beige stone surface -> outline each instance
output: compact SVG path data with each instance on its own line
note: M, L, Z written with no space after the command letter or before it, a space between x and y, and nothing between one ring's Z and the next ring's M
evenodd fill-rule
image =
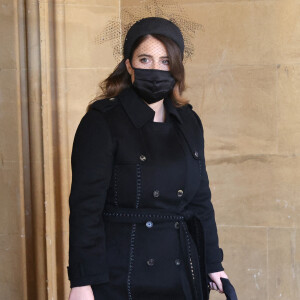
M10 234L6 235L0 234L0 261L4 263L5 261L6 270L0 273L0 282L1 299L22 299L22 283L24 274L23 269L23 264L21 251L20 244L22 244L25 237L24 235L14 234Z
M194 38L195 48L193 59L185 64L187 88L185 94L201 118L205 134L205 153L221 247L224 252L224 268L236 288L240 300L300 300L300 100L300 0L188 0L180 2L188 16L202 25ZM88 103L98 92L98 83L111 73L116 64L110 43L96 45L95 39L110 18L119 15L121 9L127 8L134 12L145 0L50 0L16 1L0 0L0 191L2 209L0 213L0 299L67 299L70 289L67 277L68 253L68 220L69 214L68 199L71 181L71 151L75 131ZM225 299L223 295L213 292L211 299Z
M112 66L115 62L114 58L112 54L112 50L109 43L99 45L95 43L95 39L110 18L117 15L118 11L118 6L92 5L66 5L65 8L65 20L64 20L66 28L65 44L66 66L68 68L78 68L82 69L91 68L95 68Z
M1 195L1 200L2 204L5 204L5 209L0 209L0 229L1 227L0 235L4 236L15 235L21 235L22 231L20 221L21 223L21 215L23 212L19 201L20 197L19 184L19 179L20 167L17 162L2 161L0 168Z
M269 274L268 278L269 284L269 299L282 299L286 300L295 299L299 299L300 291L300 272L299 274L300 264L296 260L296 253L300 251L296 248L299 247L299 230L287 228L270 228L268 231L268 264Z
M107 6L117 7L120 5L120 1L118 0L57 0L56 4L63 4L67 5L71 4L79 6L89 6L91 5L96 6L94 5ZM52 1L50 0L46 1L44 2L47 2Z
M239 299L244 300L263 300L268 299L268 249L267 228L259 227L225 226L218 226L219 237L220 235L219 243L223 245L224 257L225 260L223 265L226 273L229 277L235 288ZM224 295L219 294L216 290L211 292L212 297L210 298L218 300L225 299Z
M187 82L189 86L187 90L186 94L192 105L199 115L203 123L205 135L206 151L207 158L247 155L270 154L277 153L277 123L276 84L276 66L223 66L207 68L202 68L199 64L187 67Z
M199 46L195 54L196 60L205 65L229 65L233 64L246 65L260 64L261 65L277 63L281 61L288 61L294 63L299 63L300 56L298 44L299 42L298 35L300 23L298 16L300 11L299 2L294 0L278 1L265 1L203 1L184 5L189 15L203 24L204 30L197 35L197 39Z
M278 150L280 153L284 153L288 155L295 155L299 156L300 152L300 120L299 116L300 106L300 68L299 64L291 65L293 64L279 64L277 68L278 78L277 91L278 113Z
M3 88L3 101L0 101L0 122L3 122L1 127L0 134L0 141L7 141L15 137L17 144L18 142L17 138L18 136L18 123L19 119L17 114L15 114L17 108L15 103L9 99L17 98L15 93L11 89L11 98L10 98L4 94L9 93L9 89ZM18 160L19 150L17 146L12 148L10 143L6 142L6 143L2 142L0 145L1 154L0 152L0 158L2 162L15 162ZM15 76L10 77L10 73L15 73L15 71L4 71L0 72L6 75L2 77L3 81L2 82L6 81L7 85L9 85L15 82Z
M25 237L23 223L25 212L22 199L23 193L20 180L22 176L23 168L20 158L20 150L22 142L19 137L20 129L20 119L18 103L18 89L17 85L19 73L16 69L18 64L16 58L18 52L17 45L16 22L17 18L14 4L14 1L2 1L0 3L0 38L1 42L0 51L0 148L0 199L2 208L0 214L0 293L0 299L21 299L26 292L24 285L26 277L26 261L24 258L24 251Z
M12 69L16 67L16 60L15 60L17 53L15 36L16 17L15 10L14 1L4 0L0 0L0 32L1 45L5 45L0 47L0 65L1 69Z
M260 226L271 227L283 227L296 228L298 224L299 211L297 206L299 201L300 193L300 161L298 157L294 157L257 155L258 156L242 156L234 158L226 158L207 162L212 193L212 197L215 207L218 224L223 225Z

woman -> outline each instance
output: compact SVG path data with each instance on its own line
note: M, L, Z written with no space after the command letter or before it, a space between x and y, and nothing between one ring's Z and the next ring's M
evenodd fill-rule
M72 153L72 186L69 200L70 208L70 234L68 274L71 285L70 300L87 299L139 299L143 300L162 299L204 299L209 299L210 288L223 293L221 277L228 278L222 266L223 253L218 244L218 237L205 163L203 129L200 119L192 107L181 95L185 88L183 60L184 40L179 28L172 22L163 18L151 17L142 19L134 24L127 33L124 45L124 58L114 71L104 82L105 99L97 100L90 104L76 131Z

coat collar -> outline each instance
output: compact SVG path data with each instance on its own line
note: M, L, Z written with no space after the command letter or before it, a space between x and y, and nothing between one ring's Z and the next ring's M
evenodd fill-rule
M202 150L204 145L203 134L199 125L192 111L192 105L188 104L185 109L181 108L176 108L173 104L171 97L165 97L164 102L168 118L171 114L175 117L179 129L183 134L189 146L192 156L197 160L202 159ZM135 126L138 128L142 127L146 122L154 120L155 111L148 106L144 101L140 99L138 95L132 86L129 87L124 89L119 93L118 97L125 111Z
M140 99L138 94L132 86L131 86L124 89L119 93L118 98L122 101L120 101L124 109L133 123L137 128L142 127L145 123L154 119L155 111L150 107L144 101ZM167 113L174 116L181 125L183 122L182 118L177 109L174 105L170 97L165 97L164 102Z

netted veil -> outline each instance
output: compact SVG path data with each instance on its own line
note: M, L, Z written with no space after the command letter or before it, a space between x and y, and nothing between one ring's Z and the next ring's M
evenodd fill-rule
M134 23L142 18L151 17L159 17L167 19L171 21L180 28L183 36L185 45L183 63L187 62L191 58L194 53L194 48L193 39L198 29L204 30L203 25L191 20L178 2L171 0L152 0L154 1L141 0L139 6L132 6L128 8L121 9L120 16L112 18L108 21L103 31L95 36L94 42L99 45L105 42L110 41L113 51L113 55L117 62L121 62L123 55L123 47L126 34L129 29Z

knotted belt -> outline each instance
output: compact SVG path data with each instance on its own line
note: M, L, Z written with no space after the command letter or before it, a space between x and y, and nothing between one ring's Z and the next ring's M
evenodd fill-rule
M182 269L181 276L186 300L203 300L203 294L205 300L208 299L208 290L206 287L208 283L206 276L204 243L200 243L200 236L202 228L201 222L195 217L190 217L190 215L180 214L159 209L150 209L140 208L136 209L132 208L122 208L114 206L106 205L103 212L103 218L108 221L123 223L143 223L151 220L155 220L155 222L170 222L175 220L179 222L179 231L180 243L185 267L188 271L192 285L193 295L191 292L191 287ZM200 266L200 261L203 267L201 270ZM188 226L188 224L192 225L194 226Z

